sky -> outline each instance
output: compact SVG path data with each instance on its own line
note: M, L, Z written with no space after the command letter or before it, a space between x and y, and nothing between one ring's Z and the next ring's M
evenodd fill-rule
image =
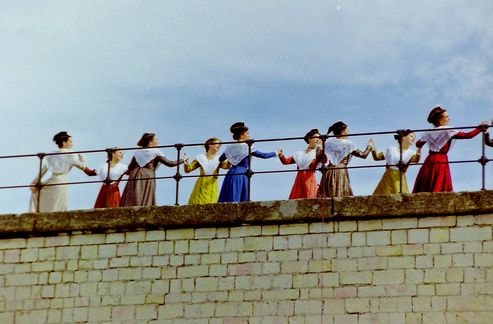
M126 0L18 1L0 0L0 146L0 186L27 185L35 177L38 166L37 158L10 159L5 156L54 151L53 135L63 129L73 136L74 150L91 150L117 146L134 148L143 132L156 132L162 145L178 143L200 143L213 136L230 142L229 126L236 121L245 121L254 139L302 136L313 127L323 132L338 119L346 122L353 134L410 128L421 129L430 128L426 118L431 108L439 103L449 111L452 126L472 126L493 118L493 4L490 0L450 1L265 0L257 1L200 0L134 1ZM296 173L282 173L273 175L254 175L252 182L252 200L274 200L287 198ZM477 163L451 166L455 191L481 190L481 166ZM29 188L0 189L0 214L21 213L28 211ZM370 195L383 172L384 168L350 169L351 184L356 195ZM71 186L70 209L92 208L99 188L97 183ZM449 155L450 160L477 160L481 155L480 136L472 140L456 142ZM174 182L159 179L157 186L157 205L175 204ZM287 155L305 147L305 142L295 141L255 144L260 151L272 151L281 148ZM254 170L294 170L275 159L253 161ZM187 178L180 182L180 204L186 204L195 179ZM97 169L105 160L105 153L84 154L88 165ZM394 144L393 135L371 136L380 150ZM493 190L493 163L486 165L486 187ZM382 165L379 161L352 159L351 166ZM94 180L75 169L71 173L71 181ZM156 175L163 177L172 175L176 170L161 166ZM365 148L369 135L351 138L361 148ZM412 188L418 167L410 167L407 177ZM184 149L191 158L203 150L197 146ZM175 158L176 150L162 149L167 158ZM124 162L130 162L132 151L126 151ZM487 147L486 156L493 158L493 150Z

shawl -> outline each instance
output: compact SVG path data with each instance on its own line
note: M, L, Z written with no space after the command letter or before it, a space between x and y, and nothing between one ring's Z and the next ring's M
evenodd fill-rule
M82 155L73 153L74 154L47 155L46 160L46 164L48 168L52 173L57 174L65 174L69 172L73 165L76 165L81 168L85 168L85 163ZM52 152L54 153L64 153L73 152L69 149L60 149L57 151Z
M433 131L425 133L420 140L423 141L427 141L430 151L435 152L439 152L443 147L454 135L458 133L458 131L453 129L445 129L437 131ZM446 128L450 127L440 126L434 129Z
M203 170L205 175L213 175L217 169L220 163L219 158L216 153L216 156L209 160L205 154L201 153L196 156L195 159L201 166Z
M312 162L316 157L316 149L311 149L308 153L304 150L302 151L298 151L293 154L293 158L298 166L299 170L307 170Z
M119 162L117 164L110 168L109 179L109 180L113 181L117 180L127 171L128 167L127 165ZM101 166L99 170L99 175L101 180L106 180L108 171L108 164L106 163L102 165Z
M244 143L234 143L236 144L231 144L225 149L224 153L228 161L233 165L238 165L243 159L249 155L248 144ZM252 153L255 150L252 144L252 150L251 148Z
M345 139L329 138L325 143L325 149L327 153L329 161L334 165L339 165L342 160L351 153L356 150L356 148L353 142L349 140Z
M394 146L387 148L385 155L386 162L389 167L394 170L399 170L398 166L397 165L400 161L400 155L399 148L395 146ZM402 163L407 164L416 153L417 152L413 149L408 149L402 152Z
M134 157L139 166L142 168L158 156L163 156L163 153L157 148L145 148L139 150L135 152ZM156 170L159 165L159 163L156 168Z

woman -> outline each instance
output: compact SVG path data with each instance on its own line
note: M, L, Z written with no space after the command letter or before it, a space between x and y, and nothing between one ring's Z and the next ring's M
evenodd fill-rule
M219 158L220 162L228 160L232 166L227 173L223 182L218 200L218 202L240 202L248 200L248 178L246 174L248 169L249 157L249 150L248 145L244 141L250 140L250 135L248 127L247 128L243 122L238 122L233 124L230 128L231 133L234 140L239 142L228 146L223 154ZM264 153L256 150L252 147L251 155L260 158L266 159L274 157L278 154L275 152Z
M406 176L407 169L410 163L418 163L420 158L420 147L417 151L411 148L415 139L415 135L410 129L398 131L394 138L401 143L397 146L392 146L387 149L385 154L381 152L377 153L375 147L372 151L373 160L386 160L386 170L373 193L374 194L380 194L409 193L409 191Z
M490 139L490 136L489 132L485 132L484 135L484 141L487 146L493 147L493 139ZM492 123L493 125L493 120Z
M295 152L292 156L286 157L281 151L279 156L281 163L285 165L292 164L296 164L298 171L288 199L309 198L316 198L318 186L316 180L315 173L319 164L323 161L324 154L320 146L321 141L319 137L320 135L318 129L312 129L305 135L304 140L309 146L304 150Z
M45 212L64 211L68 210L69 196L68 185L63 185L69 182L68 174L74 166L85 172L88 176L93 176L97 175L96 171L88 168L85 163L82 155L72 153L73 142L72 138L65 130L54 135L53 140L59 149L47 155L43 162L41 172L32 182L30 203L29 206L29 212ZM42 177L50 170L51 175L46 181L42 181Z
M425 160L418 173L413 189L413 193L422 192L448 192L453 191L453 188L447 154L451 146L453 139L471 139L481 132L486 123L483 123L473 130L469 132L461 132L452 129L446 128L449 123L449 119L448 112L439 106L432 108L428 116L427 121L434 125L435 129L424 134L421 139L417 141L416 146L421 149L427 142L429 149L429 154Z
M346 138L349 134L348 126L342 121L338 121L328 128L327 136L333 133L335 137L328 138L325 144L325 151L328 157L329 163L326 170L323 175L320 184L317 194L318 197L329 197L352 196L353 194L350 184L349 176L347 166L353 156L364 159L368 156L372 148L370 139L365 151L361 151L355 147L354 143Z
M184 172L189 173L198 168L200 168L200 175L195 184L189 199L188 204L197 204L216 203L218 200L219 191L217 181L220 168L227 169L229 165L227 161L220 162L217 153L221 146L220 139L216 138L210 138L205 143L205 153L198 154L191 163L185 162L184 167Z
M177 161L168 160L156 146L160 145L158 138L154 133L144 133L137 144L141 149L136 151L128 167L127 173L129 176L120 202L120 206L156 206L155 192L156 188L155 172L161 163L169 167L174 167L184 162L183 158ZM184 159L188 159L185 154Z
M118 207L120 203L120 195L119 184L122 177L126 172L128 167L126 164L121 163L123 156L123 152L117 148L115 148L108 151L108 161L100 167L99 172L100 178L103 182L95 203L94 208L107 208Z

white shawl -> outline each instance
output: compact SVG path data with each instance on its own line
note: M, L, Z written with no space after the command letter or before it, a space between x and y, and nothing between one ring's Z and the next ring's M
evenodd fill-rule
M399 148L395 146L394 146L387 148L385 155L386 162L389 167L394 170L398 170L400 169L396 166L400 161L400 155ZM402 163L407 164L416 153L417 152L413 149L408 149L402 152Z
M236 165L240 163L244 158L248 156L249 152L247 143L234 143L236 144L231 144L225 149L224 153L227 159L232 165ZM252 152L255 150L252 144Z
M217 169L220 163L219 158L217 155L211 159L209 160L205 154L201 153L196 156L195 159L201 166L203 170L205 175L213 175Z
M316 149L313 149L308 152L307 153L304 149L303 151L298 151L293 154L293 158L295 161L297 165L299 170L307 170L312 162L316 157Z
M143 167L158 156L163 156L163 153L157 148L144 148L146 149L141 149L136 152L135 152L134 156L136 160L136 161L140 167Z
M444 129L437 131L431 131L426 133L421 137L420 141L427 141L430 151L435 152L439 152L443 147L458 131L453 129ZM439 126L434 129L447 128L451 128L447 126Z
M349 140L345 139L329 138L325 143L325 148L329 161L334 165L339 165L342 160L351 153L356 150L356 148L353 142Z

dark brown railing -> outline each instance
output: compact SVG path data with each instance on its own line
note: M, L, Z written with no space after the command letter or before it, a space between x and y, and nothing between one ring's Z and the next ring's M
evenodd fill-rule
M108 148L107 149L76 151L66 152L28 154L20 155L10 155L0 156L0 160L27 158L37 158L39 162L38 181L35 185L30 184L20 185L0 186L0 190L6 190L20 188L29 188L36 187L38 190L45 186L78 185L100 183L109 183L109 160L108 163L108 177L104 180L95 180L50 184L43 184L41 180L41 174L44 160L46 156L55 155L74 154L110 153L116 149ZM299 141L304 139L304 137L286 137L282 138L272 138L256 140L251 139L244 142L249 146L249 154L248 168L245 173L230 175L246 175L248 179L248 200L250 200L250 190L252 177L257 174L265 174L288 173L298 172L298 169L266 170L254 171L252 168L251 159L252 147L254 143L277 142ZM486 143L482 135L481 157L474 159L457 160L446 162L450 164L468 164L477 163L482 167L481 184L481 190L486 190L486 164L493 160L486 157ZM180 165L177 165L175 174L170 176L158 176L153 179L160 180L175 180L175 205L179 205L180 191L180 183L183 178L198 178L212 175L182 175L180 172ZM203 146L205 143L197 143L177 144L158 146L155 148L164 149L175 149L177 160L183 159L182 150L187 147L192 147ZM372 132L357 133L348 135L348 137L355 137L379 135L393 135L398 134L399 130L392 131ZM388 166L385 164L372 165L347 166L346 169L361 169L382 168ZM401 161L394 166L398 167L401 173L401 181L405 166L402 160L402 152L401 154ZM462 127L455 127L449 129L462 130L475 128L478 126L466 126ZM434 131L439 129L414 129L414 133ZM334 135L321 135L322 144L325 148L325 141ZM131 147L117 149L123 151L133 151L143 148ZM223 144L228 144L239 143L236 141L220 142ZM326 169L324 164L318 169L321 173ZM483 128L483 134L487 129L493 125L488 125ZM39 201L42 190L38 196L38 212L39 210ZM214 176L224 177L225 173ZM123 182L132 181L128 179L122 179ZM422 165L422 163L417 163L414 165ZM402 192L402 180L400 191Z

